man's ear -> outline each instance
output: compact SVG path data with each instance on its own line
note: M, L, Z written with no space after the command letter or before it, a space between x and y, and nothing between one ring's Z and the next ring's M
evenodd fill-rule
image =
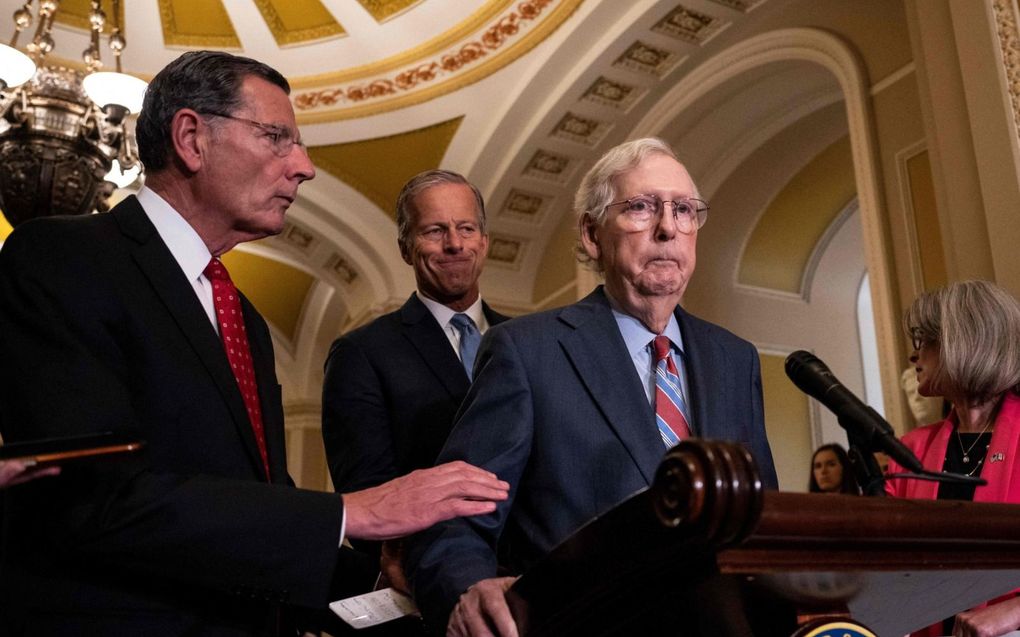
M598 225L594 218L588 213L584 213L579 221L579 233L582 247L589 258L596 262L600 259L601 253L597 233Z
M190 109L181 109L175 113L171 121L170 132L171 142L176 157L189 172L194 173L200 169L204 161L207 147L205 142L211 129L201 120L201 116L196 112Z
M405 243L398 238L398 246L402 259L409 265L413 265L410 253Z

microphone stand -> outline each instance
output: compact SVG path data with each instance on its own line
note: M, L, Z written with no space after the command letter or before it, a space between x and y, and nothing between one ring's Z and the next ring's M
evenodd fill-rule
M887 479L916 479L948 483L972 484L976 486L985 486L988 482L980 477L954 473L929 471L917 472L908 471L901 473L884 475L874 456L876 450L866 437L862 436L853 426L847 426L840 417L839 424L846 431L849 445L848 454L851 466L864 495L882 497L886 496L884 485Z
M879 465L874 456L873 450L867 438L861 435L855 427L844 422L844 418L838 418L839 425L846 431L849 445L848 454L851 466L864 495L882 497L886 496L884 485L885 478Z

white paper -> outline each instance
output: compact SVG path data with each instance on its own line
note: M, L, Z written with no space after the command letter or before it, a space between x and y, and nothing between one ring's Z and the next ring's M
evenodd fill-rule
M879 635L902 635L919 629L1011 591L1020 585L1020 570L988 570L946 571L885 572L866 573L866 583L859 595L847 603L853 618L863 623Z
M377 591L332 602L329 606L331 610L349 625L356 629L365 628L417 613L417 607L411 598L391 588L385 588Z

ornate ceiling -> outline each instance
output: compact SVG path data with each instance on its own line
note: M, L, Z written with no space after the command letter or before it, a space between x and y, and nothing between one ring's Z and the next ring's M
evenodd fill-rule
M902 74L911 57L901 3L887 0L373 0L132 0L122 2L126 37L125 70L147 79L185 49L217 47L267 61L290 78L299 123L319 174L302 188L283 235L237 250L238 281L270 319L280 346L281 374L297 387L312 387L329 343L342 330L403 302L414 286L412 273L397 253L392 207L400 185L419 170L439 166L465 173L486 195L491 237L489 264L483 277L483 294L498 307L516 314L571 301L576 295L571 196L581 175L606 148L637 134L660 134L677 147L705 196L711 199L751 158L756 167L769 141L783 133L799 142L783 145L797 156L744 176L769 196L754 209L715 206L699 249L699 261L732 263L734 281L746 241L760 262L775 238L754 229L757 218L784 220L783 228L798 224L784 215L783 199L762 218L772 199L817 156L827 151L826 166L847 166L847 122L842 105L845 89L832 71L798 53L789 61L768 36L790 28L791 38L854 42L868 83ZM55 58L73 63L86 46L87 0L62 0ZM787 293L795 289L826 220L821 219L805 241L786 243L790 271L773 274ZM830 207L828 219L837 216L853 181L830 179L834 191L811 200ZM0 15L10 16L23 0L0 0ZM8 40L13 27L0 21L0 38Z

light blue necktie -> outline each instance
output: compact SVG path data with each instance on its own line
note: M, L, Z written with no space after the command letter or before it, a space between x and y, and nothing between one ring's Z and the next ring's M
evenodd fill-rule
M454 325L460 334L460 344L459 348L461 360L469 379L472 378L472 374L475 360L481 337L480 333L472 319L464 313L457 313L450 319L450 323Z

